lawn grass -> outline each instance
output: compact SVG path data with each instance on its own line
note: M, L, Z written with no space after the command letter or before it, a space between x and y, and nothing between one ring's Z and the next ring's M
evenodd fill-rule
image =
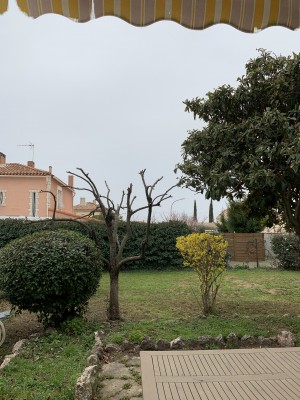
M226 272L220 291L214 315L203 319L199 296L197 276L192 270L184 269L180 271L168 272L125 272L120 274L120 303L124 321L111 323L106 322L106 313L109 291L109 277L107 273L103 275L98 292L92 297L86 317L88 322L83 325L85 329L78 329L72 336L66 332L55 331L50 335L31 340L21 353L0 375L0 400L40 400L49 399L70 400L74 398L74 387L77 379L86 365L86 360L93 343L93 330L100 329L105 332L104 342L122 343L126 339L132 342L139 343L145 335L157 339L161 338L171 340L179 336L188 339L194 339L202 335L227 335L233 331L239 336L246 334L257 336L261 335L266 337L275 335L282 330L291 330L295 335L300 346L300 273L268 269L240 270L230 270ZM25 316L21 315L7 319L8 332L11 324L19 321L19 327L14 329L22 330L22 320ZM32 323L36 325L36 320L32 319ZM28 330L29 319L26 324Z
M292 330L296 335L297 341L300 345L300 273L270 269L232 270L226 272L219 294L216 306L215 314L206 319L202 318L201 304L198 286L197 275L192 271L186 269L182 271L168 272L126 272L120 275L120 303L124 322L101 326L108 334L105 340L120 342L125 339L137 342L144 336L150 336L154 338L173 339L178 336L189 338L195 338L201 335L226 335L233 331L239 336L246 334L258 336L272 336L283 330ZM94 296L90 303L89 317L104 320L109 290L109 279L108 274L104 274L97 296Z
M3 369L0 376L0 400L44 400L49 399L70 400L74 399L74 389L76 381L81 374L86 365L86 361L94 342L94 337L92 329L86 323L86 329L75 335L71 335L53 330L51 334L30 340L26 346L22 349L21 354L10 362L8 366Z

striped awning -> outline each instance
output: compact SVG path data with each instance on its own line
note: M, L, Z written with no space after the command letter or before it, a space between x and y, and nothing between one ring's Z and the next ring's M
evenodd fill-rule
M165 20L174 21L188 28L200 30L215 24L222 23L228 24L244 32L254 32L272 26L282 26L293 30L300 27L300 0L17 0L20 9L28 15L35 18L48 13L56 13L80 22L86 22L92 19L104 16L116 16L135 26L146 26L158 21ZM8 1L0 0L4 3Z

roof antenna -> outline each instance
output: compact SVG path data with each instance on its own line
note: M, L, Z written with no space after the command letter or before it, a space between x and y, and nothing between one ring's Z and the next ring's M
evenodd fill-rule
M34 161L34 144L30 142L28 143L30 144L25 145L21 144L23 145L18 145L16 146L23 147L30 147L32 150L32 161Z

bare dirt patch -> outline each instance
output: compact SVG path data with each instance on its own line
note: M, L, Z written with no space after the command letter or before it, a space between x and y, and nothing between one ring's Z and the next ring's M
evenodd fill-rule
M8 317L3 320L6 332L6 337L5 341L0 348L0 364L1 364L6 354L10 354L15 343L20 340L28 338L31 335L35 333L43 334L43 326L37 321L37 317L33 314L30 314L26 312L21 313L23 314L16 315L12 314ZM2 308L5 306L1 303L1 310L2 312L10 307Z
M274 288L267 289L261 285L256 283L245 282L245 281L231 277L234 281L234 282L238 284L238 286L248 289L256 289L263 293L271 294L273 295L277 294L277 290Z

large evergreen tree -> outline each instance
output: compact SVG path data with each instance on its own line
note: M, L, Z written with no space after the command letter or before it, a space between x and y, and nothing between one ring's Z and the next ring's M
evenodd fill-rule
M207 124L202 130L192 130L183 144L183 160L177 167L182 173L182 185L195 189L201 193L206 193L206 197L219 200L222 196L233 200L247 197L247 204L253 215L268 217L269 226L280 218L300 236L300 54L294 54L287 57L274 55L264 50L259 50L259 56L246 64L246 73L238 79L238 85L235 89L227 84L207 94L206 98L198 98L185 102L187 111L202 119Z

